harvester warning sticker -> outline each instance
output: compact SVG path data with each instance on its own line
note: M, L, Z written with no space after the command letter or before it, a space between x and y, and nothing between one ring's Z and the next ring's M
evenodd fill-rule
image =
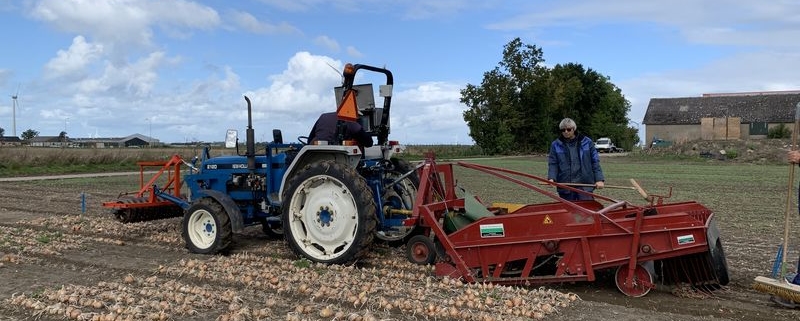
M544 217L542 224L545 225L549 225L553 224L553 222L549 215L545 215L545 219Z
M498 224L484 224L480 225L480 232L482 238L495 237L505 237L504 231L504 227L502 223Z
M678 245L682 245L694 243L695 241L695 239L693 235L691 234L689 235L685 235L679 236L677 237L677 241Z

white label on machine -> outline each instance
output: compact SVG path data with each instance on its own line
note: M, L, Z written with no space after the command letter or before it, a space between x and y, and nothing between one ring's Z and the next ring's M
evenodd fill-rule
M677 237L677 241L678 245L682 245L694 243L695 241L695 239L693 235L691 234L689 235L685 235L679 236Z
M480 225L480 232L482 238L495 237L504 237L504 227L502 223L496 224L484 224Z

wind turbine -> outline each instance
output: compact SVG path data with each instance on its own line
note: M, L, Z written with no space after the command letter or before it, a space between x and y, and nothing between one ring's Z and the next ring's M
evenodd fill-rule
M18 103L17 99L18 99L19 88L19 84L16 93L11 96L12 100L12 133L15 138L17 136L16 129L16 110Z

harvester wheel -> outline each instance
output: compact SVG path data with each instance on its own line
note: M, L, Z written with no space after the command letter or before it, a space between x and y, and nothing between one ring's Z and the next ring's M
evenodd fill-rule
M293 177L289 179L282 197L284 203L282 217L284 237L293 252L314 262L338 264L350 263L364 256L372 245L376 227L376 207L371 191L363 177L353 168L328 160L308 164Z
M628 265L622 265L618 267L615 273L615 282L618 289L624 294L631 297L641 297L649 293L649 292L654 286L654 279L652 274L642 264L638 264L633 272L632 284L628 284L626 283L628 275Z
M715 221L712 221L709 225L707 232L707 237L709 249L710 262L714 271L716 278L720 285L727 285L730 281L728 272L727 263L719 231Z
M191 253L208 254L215 254L226 249L231 242L232 234L232 230L230 220L227 214L219 203L210 198L201 198L190 207L186 212L183 219L182 235L188 249Z
M386 209L392 209L413 210L413 206L415 201L419 184L419 179L418 174L414 172L404 178L389 188L385 189L382 197L382 201ZM376 237L381 240L387 242L391 246L400 246L407 243L409 237L415 235L415 226L404 226L398 223L389 230L377 232ZM415 168L410 163L404 160L393 158L391 160L393 169L386 171L384 179L385 184L393 182ZM403 214L390 214L384 211L385 220L401 220L408 217Z
M406 255L408 260L412 263L421 265L434 264L437 254L436 248L433 242L428 236L422 235L412 236L406 245Z

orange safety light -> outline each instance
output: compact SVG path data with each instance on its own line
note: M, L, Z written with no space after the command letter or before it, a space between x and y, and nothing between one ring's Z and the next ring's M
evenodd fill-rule
M337 115L338 119L347 121L351 121L356 122L358 119L358 112L355 95L355 91L351 89L346 91L341 103L337 109Z
M358 144L359 143L355 140L344 140L342 143L342 145L347 146L357 146Z
M343 75L353 75L355 72L354 67L351 63L347 63L344 67Z

